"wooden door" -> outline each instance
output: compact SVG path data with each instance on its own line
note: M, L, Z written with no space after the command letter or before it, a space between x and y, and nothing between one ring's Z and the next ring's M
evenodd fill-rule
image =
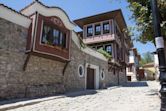
M87 89L94 89L94 85L95 87L94 82L95 82L94 79L94 69L88 68L87 69L87 84L86 85Z
M131 76L127 76L128 81L131 81Z

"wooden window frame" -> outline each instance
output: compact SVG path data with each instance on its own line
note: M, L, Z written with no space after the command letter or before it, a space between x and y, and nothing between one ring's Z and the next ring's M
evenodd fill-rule
M63 49L67 49L67 33L64 31L63 31L58 27L54 25L54 26L44 22L42 27L43 27L41 31L42 31L41 34L41 41L40 41L42 45L48 45L48 47L59 47ZM43 36L43 32L44 26L46 26L52 28L54 30L60 31L58 33L58 44L56 45L52 45L46 44L42 42ZM64 44L60 44L60 40L61 36L60 38L61 35L59 34L65 34L65 40L64 38L65 46L62 45Z
M47 17L40 14L37 14L39 15L35 15L37 16L37 20L36 22L37 24L35 28L36 30L33 43L33 49L32 51L36 53L40 56L42 56L53 59L55 58L56 60L63 61L69 61L70 59L70 46L71 38L71 34L70 30L66 28L60 18L59 18L55 16L53 16ZM42 36L43 26L44 23L49 25L53 25L54 27L58 27L58 29L62 30L67 33L66 38L66 48L64 48L57 46L53 46L42 44L41 41Z
M105 45L105 51L112 55L113 47L112 49L112 44L107 44L109 45ZM111 53L107 51L107 47L110 46L111 46Z
M103 26L103 34L107 34L110 33L110 29L111 27L110 26L110 22L108 21L104 22L103 22L102 28ZM110 27L108 29L105 29L105 25L108 25Z
M96 35L101 35L101 24L95 24L94 28L95 34ZM95 28L100 27L100 31L95 30L97 29Z
M94 30L93 25L88 25L86 29L87 38L88 37L92 37L94 32ZM89 33L89 28L91 28L92 32L93 33Z

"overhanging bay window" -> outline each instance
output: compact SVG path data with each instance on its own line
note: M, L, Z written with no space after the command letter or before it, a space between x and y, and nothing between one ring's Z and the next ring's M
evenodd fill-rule
M100 35L101 33L101 28L100 24L96 24L98 25L95 25L95 35Z
M93 36L93 26L91 25L89 26L87 26L87 37Z
M109 22L104 22L103 25L103 34L105 34L110 33L110 26Z
M37 19L35 24L34 25L34 36L29 38L28 37L31 50L30 48L30 51L34 54L38 56L40 56L46 58L52 59L60 61L69 61L70 59L70 46L71 34L69 29L65 27L65 26L60 18L55 16L47 17L40 14L33 15L37 17ZM38 25L35 25L36 23Z
M49 46L58 46L64 48L66 48L66 34L67 33L63 32L57 28L56 27L52 27L48 25L44 24L43 26L42 39L41 43L44 44L48 45Z

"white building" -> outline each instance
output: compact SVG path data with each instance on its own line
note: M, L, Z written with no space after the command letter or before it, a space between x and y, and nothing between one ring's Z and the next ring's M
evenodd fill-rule
M153 52L154 57L154 61L155 73L156 80L160 79L159 78L159 63L158 56L157 52Z
M139 76L138 72L139 70L139 62L141 58L139 54L138 53L136 48L132 48L130 51L129 62L128 66L126 70L127 71L127 75L128 81L137 81L137 80Z

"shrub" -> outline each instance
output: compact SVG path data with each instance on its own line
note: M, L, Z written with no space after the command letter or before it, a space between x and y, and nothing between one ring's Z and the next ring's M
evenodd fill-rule
M111 59L112 57L112 55L107 52L102 48L101 48L97 50L98 52L104 55L107 59Z

